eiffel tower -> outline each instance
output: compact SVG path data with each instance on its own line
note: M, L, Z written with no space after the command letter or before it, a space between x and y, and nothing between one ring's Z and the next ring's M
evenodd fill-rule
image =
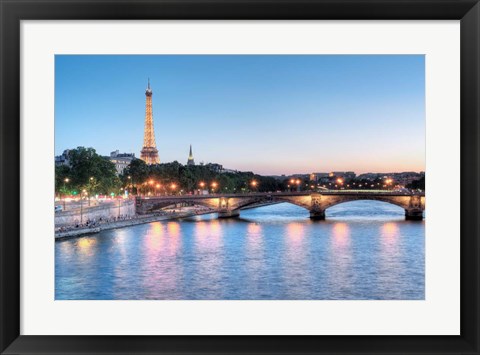
M146 97L146 111L145 118L144 139L143 146L140 157L143 160L148 164L159 164L160 160L158 154L158 150L156 149L156 145L154 131L154 127L152 109L152 95L153 93L150 87L150 82L148 79L148 85L145 93Z

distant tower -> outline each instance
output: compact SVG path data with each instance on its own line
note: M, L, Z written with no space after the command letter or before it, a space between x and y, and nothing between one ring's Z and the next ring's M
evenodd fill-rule
M192 151L192 147L190 144L189 158L188 156L187 164L188 166L192 166L195 165L193 156Z
M158 154L158 150L156 149L156 145L154 131L154 127L152 109L152 91L150 87L150 83L148 79L148 86L145 93L146 97L146 111L145 118L144 139L143 146L140 157L143 160L148 164L159 164L160 160Z

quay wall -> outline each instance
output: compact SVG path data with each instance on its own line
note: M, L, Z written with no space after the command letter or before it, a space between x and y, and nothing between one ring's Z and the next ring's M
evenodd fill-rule
M98 219L100 218L104 219L116 217L120 215L127 216L135 216L135 204L134 200L123 200L119 207L118 203L111 203L88 207L84 206L82 212L79 208L55 213L55 226L57 227L71 225L80 222L82 218L84 224L88 220Z

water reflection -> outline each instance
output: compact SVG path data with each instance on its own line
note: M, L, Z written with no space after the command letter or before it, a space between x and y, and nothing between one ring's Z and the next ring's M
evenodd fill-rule
M97 241L95 238L91 237L86 237L78 239L77 246L77 251L81 254L85 256L91 256L94 250L93 249Z
M335 222L331 228L330 243L330 250L329 255L330 259L330 267L328 270L329 286L332 290L332 298L338 298L343 297L350 298L353 296L352 283L354 282L353 277L353 260L351 242L351 234L350 227L347 223L341 222Z
M335 253L344 254L345 248L347 248L350 243L350 235L349 226L345 223L338 222L333 224L332 233L332 246Z
M183 266L176 262L176 256L181 246L181 240L180 235L181 231L180 224L177 221L165 223L159 222L151 223L147 234L145 237L144 260L140 266L142 271L141 274L142 283L141 288L143 290L145 299L154 299L158 297L157 292L158 288L163 289L170 293L174 293L178 286L181 277Z
M262 253L263 238L262 227L259 223L249 223L247 226L247 232L246 236L247 240L247 253L258 256L258 253Z
M286 225L285 252L285 266L283 270L286 285L285 296L288 299L304 299L310 291L311 283L311 279L313 273L304 271L309 269L310 256L307 247L307 229L311 224L308 220L303 222L291 222Z
M377 284L379 289L379 293L383 293L383 292L395 295L399 297L403 291L398 288L406 270L403 264L403 251L400 244L400 230L399 223L391 222L387 222L382 225L379 232L380 238L380 246L379 261L376 275L378 279Z
M317 223L310 222L303 209L286 204L242 211L242 219L218 220L211 216L198 216L189 220L165 221L108 231L82 238L55 242L55 299L424 299L424 223L407 222L397 218L402 214L388 205L382 210L370 201L358 202L351 208L346 204L337 206L332 212L333 218Z
M195 274L192 280L193 289L200 289L205 294L207 299L218 298L221 293L222 286L221 282L223 269L223 251L222 247L223 243L222 222L217 220L202 221L197 223L194 230L195 236L195 249L193 259L195 266Z

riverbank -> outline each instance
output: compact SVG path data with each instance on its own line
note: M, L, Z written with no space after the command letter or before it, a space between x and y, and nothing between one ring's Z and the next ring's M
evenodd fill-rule
M90 227L77 227L79 228L72 227L68 230L55 232L55 240L70 238L80 237L85 235L98 233L104 230L108 230L127 227L154 222L175 219L184 218L213 213L217 211L207 210L188 209L183 212L168 212L163 214L159 214L142 216L136 216L132 218L121 220L112 221ZM266 202L254 204L243 209L246 210L279 203L280 202Z
M61 231L55 232L55 240L79 237L90 234L94 234L104 230L108 230L127 227L137 225L160 221L182 218L186 218L205 214L214 213L214 211L198 211L196 212L188 211L186 212L179 212L164 214L141 216L137 216L131 219L114 221L106 223L93 227L89 227L73 228L69 230L60 232Z

